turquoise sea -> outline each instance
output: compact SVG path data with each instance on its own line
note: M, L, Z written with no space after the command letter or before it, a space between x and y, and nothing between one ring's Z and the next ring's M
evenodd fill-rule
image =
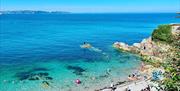
M0 15L0 91L91 91L118 81L122 81L126 79L128 75L137 70L141 63L140 57L129 53L120 52L112 48L112 44L117 41L124 42L130 44L130 45L134 43L139 42L144 38L149 37L152 32L159 24L180 23L180 19L175 18L177 14L169 13L121 13L117 14L22 14ZM83 49L79 46L85 42L89 43L95 48L91 50L87 49ZM77 85L73 82L77 79L80 79L82 83Z

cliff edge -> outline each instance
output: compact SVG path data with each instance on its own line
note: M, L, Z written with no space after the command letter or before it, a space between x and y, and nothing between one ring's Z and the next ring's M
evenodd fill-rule
M160 81L159 83L163 86L165 91L180 91L180 24L171 24L167 25L162 25L158 26L158 28L154 30L150 38L144 39L139 43L134 43L133 45L129 45L122 42L115 42L113 45L114 48L121 51L124 51L133 53L138 54L141 56L142 60L143 61L154 66L155 67L163 67L165 70L164 76L165 76L164 80Z

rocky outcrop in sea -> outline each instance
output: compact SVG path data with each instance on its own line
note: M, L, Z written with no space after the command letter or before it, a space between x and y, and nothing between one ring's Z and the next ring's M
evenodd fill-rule
M175 48L175 46L165 43L160 42L156 42L152 40L152 37L148 37L150 38L144 39L139 43L134 43L133 45L129 45L125 43L121 42L115 42L113 45L113 47L119 50L133 53L138 54L145 60L156 60L162 62L163 62L163 60L173 59L174 60L179 60L179 58L175 58L174 56L178 54L177 53L175 50L178 48ZM179 35L180 33L178 29L180 29L180 25L178 28L176 25L176 32L173 31L175 31L173 27L173 29L172 33L175 38L177 39L176 43L180 43L179 40L180 42Z

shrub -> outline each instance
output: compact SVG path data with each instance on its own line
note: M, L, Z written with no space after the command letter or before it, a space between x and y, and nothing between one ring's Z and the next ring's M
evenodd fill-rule
M169 25L159 25L161 26L157 26L159 27L153 31L152 36L152 40L155 41L160 41L170 43L172 42L173 38L171 30L171 26Z

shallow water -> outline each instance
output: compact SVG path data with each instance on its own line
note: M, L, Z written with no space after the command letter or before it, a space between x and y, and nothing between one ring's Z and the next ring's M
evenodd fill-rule
M0 15L0 20L1 27L0 38L1 36L0 45L0 91L56 91L60 89L60 91L79 91L97 89L103 85L108 85L112 82L119 81L126 79L128 75L137 70L140 64L140 59L135 55L127 53L119 52L112 48L112 44L116 41L121 41L126 43L131 44L135 42L140 42L144 38L150 36L151 32L155 28L160 24L166 24L171 23L180 22L180 20L176 19L174 14L159 14L154 14L78 14L46 15ZM94 48L101 51L83 49L79 46L84 42L89 42ZM79 85L74 84L75 79L80 79L83 83ZM44 81L48 82L49 86L50 87L46 87L46 83L43 84Z

